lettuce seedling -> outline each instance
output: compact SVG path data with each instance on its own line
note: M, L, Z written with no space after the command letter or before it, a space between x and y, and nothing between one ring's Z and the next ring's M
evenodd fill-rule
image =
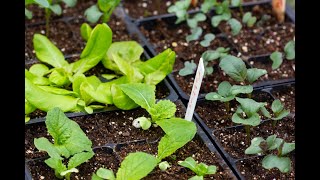
M275 127L278 120L280 120L289 115L290 111L289 110L285 110L283 105L279 99L275 99L277 100L274 100L271 106L271 109L273 113L274 117L271 118L271 117L272 116L268 117L273 120L273 127Z
M232 87L231 85L228 81L224 81L220 83L218 87L218 91L216 92L212 92L208 93L205 97L206 100L217 101L224 102L225 104L226 110L228 114L230 111L230 103L228 103L236 97L236 95L243 93L244 94L250 93L253 91L253 87L251 85L245 86L233 85Z
M97 23L101 17L102 24L103 23L107 23L109 20L115 8L119 5L120 1L121 0L98 0L97 4L93 5L87 9L85 10L84 15L87 20L91 23Z
M232 121L235 123L244 125L246 130L247 138L248 142L250 139L250 126L257 126L260 124L261 120L260 116L258 112L260 111L264 116L268 116L269 114L265 107L266 103L264 102L257 102L252 99L246 98L242 98L236 97L236 99L240 104L235 112L232 117Z
M279 169L282 173L287 173L291 171L291 161L289 157L284 157L295 149L295 143L288 143L283 140L283 139L275 137L277 136L275 135L271 135L265 140L261 137L256 137L251 140L251 145L245 150L245 154L268 154L263 158L262 162L262 166L266 169L270 169L275 168ZM277 155L273 155L272 150L274 150L277 149Z
M286 59L289 60L294 60L295 58L295 41L291 40L285 45L284 50L284 54L278 51L273 52L270 56L270 58L273 62L272 64L272 68L273 70L278 69L281 65L283 61L283 59L284 55Z
M251 12L246 12L248 13L245 13L242 19L242 22L248 26L248 27L252 27L255 23L257 20L257 19L254 15L253 17Z
M179 161L178 164L191 170L195 173L196 173L196 176L194 176L191 178L188 179L191 180L203 180L203 177L206 175L215 174L217 170L217 167L213 165L211 165L209 166L203 163L197 163L192 157L188 157L183 161Z
M51 0L25 0L25 6L32 4L36 4L37 5L41 8L44 8L45 10L46 28L46 36L49 36L49 25L52 11L54 14L61 15L62 13L62 9L60 5L59 4L60 2L64 2L67 6L72 7L76 6L77 0L59 0L55 1ZM28 10L25 7L25 14L28 19L31 19L32 17L32 12Z
M92 150L92 143L81 129L79 125L75 122L67 118L61 109L55 107L48 112L45 123L49 133L53 138L54 142L53 144L46 138L42 137L34 139L35 147L41 151L46 151L50 157L44 161L48 166L54 169L56 177L60 178L60 179L64 177L68 180L70 180L70 175L74 172L78 172L78 169L75 168L88 160L93 157L94 153ZM68 160L68 165L63 164Z
M134 153L129 153L122 162L115 176L112 170L103 168L99 168L96 173L93 173L92 178L92 180L137 180L141 179L146 176L156 167L158 163L158 159L152 155L144 152L136 152Z

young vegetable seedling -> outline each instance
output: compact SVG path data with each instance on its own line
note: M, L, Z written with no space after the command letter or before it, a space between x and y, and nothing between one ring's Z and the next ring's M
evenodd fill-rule
M245 13L242 19L242 22L248 26L249 27L254 27L252 26L256 23L257 19L254 15L253 17L251 12L246 12L248 13Z
M93 5L87 9L86 10L84 14L85 18L91 23L97 23L101 17L101 22L103 23L107 23L109 20L115 8L119 5L120 1L121 0L98 0L97 4Z
M224 81L220 83L218 87L218 91L216 92L212 92L208 93L205 97L206 100L217 101L224 102L227 114L229 115L230 109L230 103L228 103L236 97L236 95L243 93L244 94L250 93L253 91L253 87L251 85L245 86L233 85L232 87L231 85L228 81Z
M272 68L273 70L277 69L281 66L284 57L288 60L294 60L295 58L295 41L291 40L285 45L284 50L284 56L281 52L277 51L273 52L270 56L270 58L273 62L272 64Z
M271 106L271 111L272 109L273 115L275 117L271 117L271 115L265 114L267 115L266 117L270 118L274 121L273 122L272 124L273 128L275 128L277 121L278 121L289 115L291 113L287 110L285 110L283 105L279 99L275 99L277 100L274 100Z
M70 180L71 173L80 171L75 168L88 160L93 157L94 153L92 150L92 143L77 123L67 118L61 109L57 108L52 108L47 114L45 123L49 134L54 138L54 145L48 139L44 137L36 138L34 140L34 144L37 149L41 151L46 151L50 157L44 161L46 164L53 169L54 169L56 177L60 179L64 177L68 180ZM69 161L67 165L65 165L65 161Z
M256 137L251 140L251 145L245 150L245 154L263 154L267 155L263 158L262 162L262 166L266 169L271 170L269 169L275 168L279 169L282 173L289 173L291 170L291 161L289 157L284 157L287 155L295 149L295 143L288 143L283 140L283 139L275 137L277 136L275 135L271 135L265 140L261 137ZM273 155L272 150L274 150L277 149L277 155Z
M233 114L232 119L233 122L238 124L242 124L245 126L245 130L247 135L247 140L249 143L250 139L250 126L257 126L260 124L261 120L260 116L258 112L260 111L265 117L269 116L269 112L267 111L265 107L266 103L264 102L257 102L251 99L246 98L242 98L236 97L236 99L240 104L237 109L235 113Z
M215 174L217 170L217 167L213 165L211 165L209 166L203 163L197 163L192 157L188 157L183 161L179 161L178 164L184 167L188 168L193 171L193 172L197 174L191 178L188 179L191 180L203 180L203 179L205 175Z

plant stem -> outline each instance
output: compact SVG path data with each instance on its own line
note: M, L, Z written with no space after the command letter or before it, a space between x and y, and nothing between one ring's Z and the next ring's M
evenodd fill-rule
M46 36L49 37L49 27L50 29L49 25L50 21L51 11L49 8L46 8L45 11L46 27Z
M240 1L239 7L240 11L242 17L244 13L243 12L242 0L240 0Z
M250 142L250 126L249 125L245 125L245 129L247 137L247 141L249 145Z
M274 120L273 119L272 126L274 129L275 127L277 123L277 122L278 121Z

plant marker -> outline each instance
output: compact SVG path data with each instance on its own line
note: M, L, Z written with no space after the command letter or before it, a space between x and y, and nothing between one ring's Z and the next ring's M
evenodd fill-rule
M191 121L195 107L197 100L201 85L204 73L204 67L203 60L201 57L200 59L196 74L193 86L189 100L188 105L186 112L185 118L183 119L190 121Z
M272 0L272 6L273 10L275 13L279 22L283 22L285 17L284 12L285 14L286 0Z

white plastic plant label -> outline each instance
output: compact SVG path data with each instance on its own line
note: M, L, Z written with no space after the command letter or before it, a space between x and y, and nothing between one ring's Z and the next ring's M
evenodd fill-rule
M204 67L203 60L201 57L200 59L197 70L191 93L189 100L187 109L186 111L185 120L191 121L195 107L199 93L203 77L204 73Z

